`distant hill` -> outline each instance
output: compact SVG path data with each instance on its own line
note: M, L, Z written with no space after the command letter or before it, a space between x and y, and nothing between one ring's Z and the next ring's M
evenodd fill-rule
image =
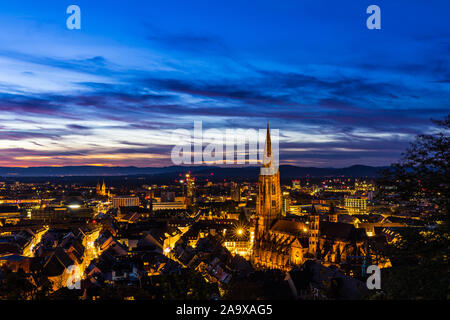
M73 176L120 176L149 175L158 176L163 175L172 177L190 171L198 176L214 176L215 178L222 179L240 178L253 180L259 175L259 167L227 167L201 166L188 167L184 166L173 166L157 168L153 167L146 167L142 168L130 166L128 167L108 167L86 166L66 166L64 167L31 167L27 168L13 167L0 167L0 177L10 178L17 177L50 177ZM280 174L282 179L294 179L308 176L312 178L345 176L346 177L376 177L382 169L387 167L376 167L360 165L356 165L344 168L330 168L300 167L289 165L282 165L280 168Z

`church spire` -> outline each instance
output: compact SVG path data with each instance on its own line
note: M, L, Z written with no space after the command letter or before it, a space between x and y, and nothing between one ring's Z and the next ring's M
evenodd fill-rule
M270 157L271 157L272 151L271 141L270 134L269 122L267 122L267 130L266 137L265 152L265 156Z
M101 195L104 196L106 195L106 185L104 180L103 178L103 182L101 188Z
M272 150L271 138L270 134L269 121L267 124L266 138L264 152L261 169L261 174L266 175L272 175L276 173L278 169L275 169L275 165L273 157Z

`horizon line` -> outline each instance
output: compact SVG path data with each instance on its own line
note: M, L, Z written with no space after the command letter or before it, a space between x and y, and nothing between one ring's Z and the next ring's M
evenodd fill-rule
M229 167L238 168L251 168L253 167L258 168L261 166L255 165L236 164L232 165L219 165L221 164L213 165L203 164L199 165L194 164L190 165L177 165L155 166L124 166L116 165L118 166L102 165L88 165L53 165L31 166L0 166L0 168L18 168L22 169L41 168L75 168L79 167L102 168L132 168L145 169L152 168L157 169L161 168L182 167L186 167L225 168ZM357 164L353 164L345 166L340 167L326 166L305 166L290 164L281 164L278 166L289 166L303 168L328 168L339 169L352 167L356 166L375 167L388 167L392 164L379 165Z

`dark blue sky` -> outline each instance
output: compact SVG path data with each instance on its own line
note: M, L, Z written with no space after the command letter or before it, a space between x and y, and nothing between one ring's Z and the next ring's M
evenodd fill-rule
M0 34L0 166L78 165L128 165L147 166L170 165L171 133L176 128L193 129L193 120L202 120L204 129L263 128L268 120L281 133L280 162L304 166L339 167L355 164L384 165L396 161L415 134L435 131L429 118L441 118L450 112L450 53L450 1L299 1L171 1L58 1L12 1L0 3L0 18L2 30ZM76 3L81 9L81 30L67 30L66 25L66 7ZM374 3L381 8L381 30L368 30L366 8Z

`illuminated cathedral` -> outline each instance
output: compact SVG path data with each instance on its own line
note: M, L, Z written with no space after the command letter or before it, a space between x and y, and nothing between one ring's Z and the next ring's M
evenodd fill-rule
M269 126L267 126L267 130L264 154L259 178L256 208L256 219L252 255L251 259L255 267L279 269L287 271L302 264L308 259L317 259L326 265L334 264L338 265L347 261L347 257L366 257L366 235L364 229L357 229L351 224L337 222L337 213L332 207L324 222L313 206L307 221L304 222L282 218L282 198L280 184L280 177L278 167L274 161Z
M97 195L103 196L107 196L109 194L106 191L106 185L104 179L101 185L99 181L97 184L96 191Z

